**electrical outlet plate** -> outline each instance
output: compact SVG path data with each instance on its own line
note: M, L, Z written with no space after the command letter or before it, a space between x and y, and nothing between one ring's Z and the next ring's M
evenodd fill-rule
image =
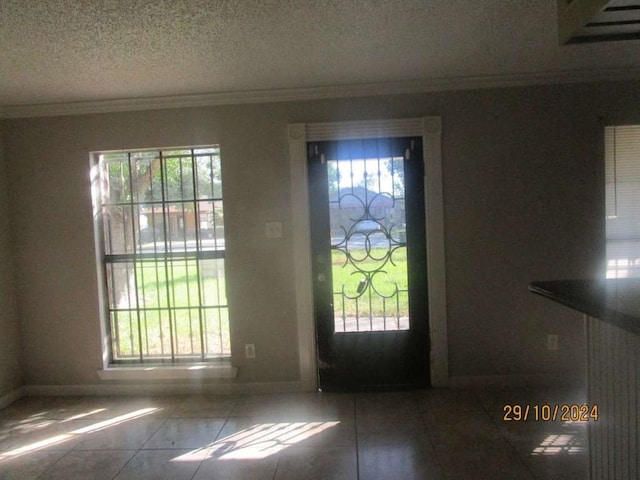
M248 359L255 359L256 357L255 344L245 344L245 357Z
M266 222L265 229L266 237L272 239L277 239L283 237L282 222Z
M547 349L550 351L554 351L558 350L558 335L553 334L549 334L547 337Z

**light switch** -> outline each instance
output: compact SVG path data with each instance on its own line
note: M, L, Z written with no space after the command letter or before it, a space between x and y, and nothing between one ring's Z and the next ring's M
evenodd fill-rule
M266 222L266 237L272 239L282 238L283 234L282 229L282 222Z

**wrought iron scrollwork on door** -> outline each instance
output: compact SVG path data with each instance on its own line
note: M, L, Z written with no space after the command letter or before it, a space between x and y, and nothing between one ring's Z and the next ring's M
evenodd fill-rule
M392 192L381 191L379 181L377 189L358 186L346 189L346 193L338 192L337 201L332 202L331 216L333 228L331 245L334 277L334 306L336 331L368 331L408 329L406 253L404 202L404 189L394 188ZM367 186L367 176L365 172L363 184Z

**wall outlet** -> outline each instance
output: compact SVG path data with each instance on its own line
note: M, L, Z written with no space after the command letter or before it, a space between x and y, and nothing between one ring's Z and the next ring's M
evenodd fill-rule
M245 358L250 359L255 359L256 355L255 344L245 344Z
M553 334L549 334L547 337L547 349L550 351L554 351L558 350L558 335Z
M267 222L265 226L265 233L267 238L272 239L277 239L283 237L282 224L281 222Z

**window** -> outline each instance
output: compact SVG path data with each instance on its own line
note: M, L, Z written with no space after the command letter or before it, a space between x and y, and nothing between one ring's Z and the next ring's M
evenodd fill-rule
M225 243L220 151L218 146L145 151L101 152L92 155L92 178L97 250L101 272L103 308L111 364L201 362L224 359L230 356L229 325L224 273Z
M605 127L606 228L607 250L607 278L640 277L640 125Z

